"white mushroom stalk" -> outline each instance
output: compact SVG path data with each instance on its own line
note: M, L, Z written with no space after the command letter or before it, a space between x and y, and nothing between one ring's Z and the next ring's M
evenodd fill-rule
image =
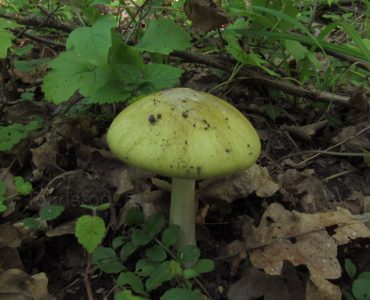
M109 147L116 156L129 164L166 176L172 177L172 189L170 213L170 223L180 225L180 239L179 244L195 244L195 180L227 175L247 168L256 161L260 153L260 142L257 132L241 112L225 101L210 94L186 88L174 88L143 97L129 106L118 115L111 124L107 136Z

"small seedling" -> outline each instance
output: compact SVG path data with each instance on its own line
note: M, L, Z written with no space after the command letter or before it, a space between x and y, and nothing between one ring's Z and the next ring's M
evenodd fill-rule
M145 222L142 212L136 208L132 208L127 213L125 223L128 227L126 235L116 237L112 242L112 247L99 247L95 249L92 255L93 264L105 273L118 274L116 282L118 286L118 290L115 295L115 299L120 300L127 299L148 300L151 292L162 286L174 281L180 286L170 289L162 295L161 300L174 299L201 299L199 291L192 288L195 281L205 294L208 294L197 277L201 274L212 271L214 267L214 261L207 259L200 259L200 251L195 245L185 245L176 251L174 246L178 240L180 232L179 226L175 225L165 228L165 220L162 214L151 215ZM132 260L135 254L141 256L132 267Z
M18 176L17 176L13 178L13 180L14 186L17 193L13 195L7 196L6 195L7 190L7 186L5 182L0 180L0 213L1 213L7 210L6 200L7 201L19 197L19 195L23 196L27 196L31 193L33 188L31 183L27 181L25 181L22 177Z
M25 226L31 229L36 230L40 229L47 221L51 221L59 217L65 209L63 206L55 205L49 205L42 208L39 212L39 217L35 218L31 218L33 217L23 219L22 222Z
M349 293L344 291L343 292L344 297L348 300L366 300L370 299L370 272L363 272L359 274L356 276L358 272L356 267L353 262L349 259L345 259L345 263L344 267L347 274L351 280L352 282L352 294Z

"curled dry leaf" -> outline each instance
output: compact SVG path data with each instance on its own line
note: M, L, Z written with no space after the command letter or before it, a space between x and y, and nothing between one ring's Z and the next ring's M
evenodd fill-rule
M311 137L316 134L316 131L323 128L327 125L328 121L325 120L321 121L306 125L297 127L298 126L284 126L281 128L287 131L294 136L303 140L307 142L311 141Z
M254 164L248 169L228 177L225 177L216 179L206 180L200 183L200 188L198 191L199 198L210 199L219 199L230 203L237 199L245 197L254 192L255 192L258 197L270 197L279 189L279 185L272 181L266 168Z
M16 269L9 269L2 273L0 277L0 290L2 294L7 295L11 295L12 298L5 298L8 299L27 300L31 299L44 300L55 300L56 298L49 294L47 287L48 283L48 279L44 273L39 273L31 276L24 272L20 270Z
M260 224L257 228L249 224L244 228L245 243L246 249L251 250L251 262L255 267L264 269L267 274L280 274L284 259L296 265L306 265L310 272L310 282L312 289L307 291L313 291L322 295L322 299L341 299L340 289L325 279L338 279L341 274L340 265L336 258L337 252L337 245L343 245L357 238L370 238L370 229L345 209L339 208L335 211L312 214L308 214L285 210L280 204L271 204L262 217ZM331 237L325 228L336 226L334 233Z
M187 0L184 5L184 10L186 14L191 21L194 29L198 34L203 34L216 29L220 28L221 26L230 22L230 19L214 0Z
M331 141L333 144L337 144L342 143L340 146L342 150L346 151L355 152L361 152L365 149L370 150L370 129L366 130L366 131L359 135L358 134L364 127L349 126L341 129L337 136L333 137ZM368 127L370 124L363 124Z

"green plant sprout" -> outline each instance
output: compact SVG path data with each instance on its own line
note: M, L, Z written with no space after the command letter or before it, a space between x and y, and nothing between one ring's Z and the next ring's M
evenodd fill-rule
M193 289L193 281L201 288L204 293L208 294L198 278L200 274L212 271L214 267L214 261L207 259L200 259L200 250L195 245L185 245L176 251L174 247L179 237L179 227L175 225L165 228L165 220L162 214L151 215L145 222L141 211L135 207L128 210L125 220L127 235L116 237L112 242L112 247L99 247L94 250L92 257L93 264L103 272L111 274L119 274L116 280L117 286L115 296L117 300L126 299L149 300L149 293L166 283L177 282L177 287L167 290L160 299L192 299L196 300L201 299L199 291ZM135 266L130 268L135 253L145 257L136 260Z
M370 299L370 272L363 272L358 275L357 269L353 262L349 259L345 259L345 263L344 267L347 274L352 282L352 294L351 294L343 290L343 294L346 300L366 300Z

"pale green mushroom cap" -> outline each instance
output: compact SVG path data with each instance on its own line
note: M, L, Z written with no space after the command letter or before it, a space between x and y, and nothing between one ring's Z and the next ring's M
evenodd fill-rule
M257 132L245 116L230 104L211 94L200 92L187 88L174 88L146 96L130 105L115 118L110 127L107 134L107 140L110 148L117 157L131 165L170 177L200 179L225 175L246 169L256 161L260 153L261 145Z

